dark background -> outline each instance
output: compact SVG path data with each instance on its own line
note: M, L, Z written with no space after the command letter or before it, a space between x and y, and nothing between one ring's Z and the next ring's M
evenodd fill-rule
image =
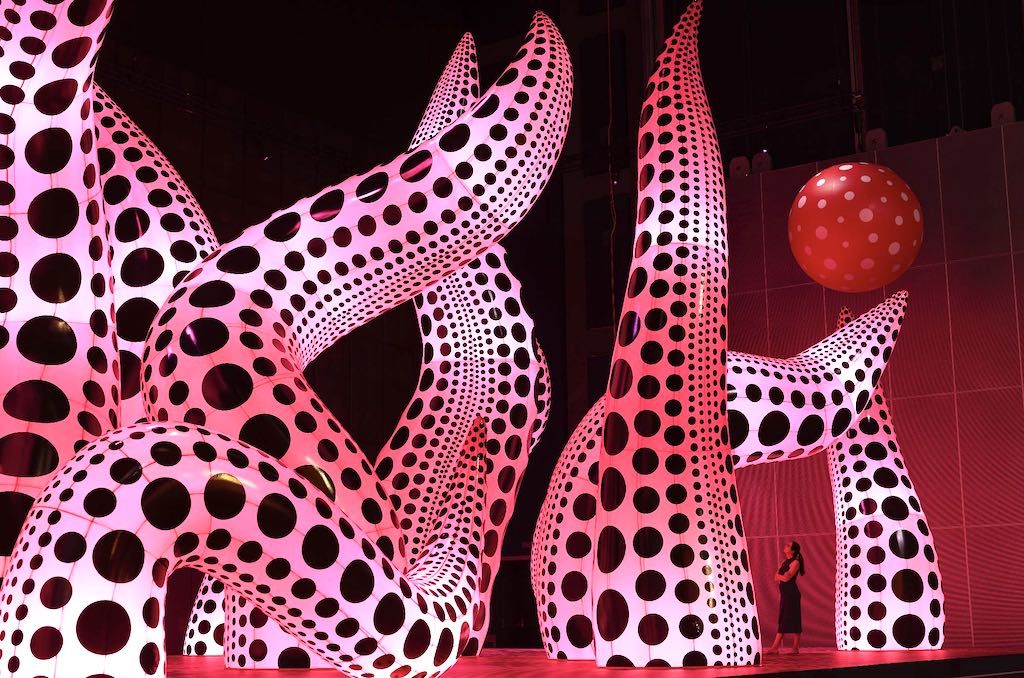
M855 152L858 132L884 127L890 147L876 156L910 180L925 207L927 241L915 267L896 284L911 289L911 314L893 365L890 397L911 468L936 531L949 604L950 645L1024 642L1020 624L1004 624L1006 613L1024 605L1017 599L1024 553L1004 529L1020 524L1024 478L1000 470L995 493L983 486L1024 441L1017 308L1023 265L1012 253L1024 247L1024 208L1015 198L1024 191L1024 134L1020 125L989 129L991 105L1008 100L1024 113L1024 31L1021 0L860 0L859 5L863 98L852 94L848 4L842 0L708 0L701 40L704 74L726 161L767 149L777 170L728 182L732 251L732 347L784 356L825 335L841 299L808 282L793 264L783 232L788 202L817 165ZM535 9L548 11L565 35L577 70L573 123L557 174L527 219L505 241L553 372L553 415L531 462L504 545L506 560L496 585L492 631L498 645L539 644L528 578L529 541L551 469L571 429L605 386L612 324L628 264L634 196L633 151L643 86L662 39L686 3L681 0L434 0L292 0L288 3L119 0L100 58L98 80L164 151L190 185L222 239L330 183L390 158L405 148L448 55L465 30L476 37L485 88L513 55ZM413 389L420 360L413 311L406 305L358 330L316 360L308 376L333 411L371 454L385 441ZM831 644L831 503L823 457L740 472L747 510L777 517L750 531L754 566L770 571L786 536L799 533L818 562L810 581L809 645ZM184 572L169 603L169 623L179 623L195 578ZM759 581L759 599L768 620L775 595ZM859 312L882 292L851 300ZM807 321L806 304L822 306L822 317ZM978 133L948 135L955 127Z

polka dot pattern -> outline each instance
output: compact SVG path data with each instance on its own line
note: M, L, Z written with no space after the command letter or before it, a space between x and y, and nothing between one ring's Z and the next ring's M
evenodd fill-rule
M848 431L862 411L867 407L892 353L906 309L907 293L899 292L815 345L788 359L769 358L734 352L728 355L728 408L730 441L736 468L775 461L800 458L819 453Z
M481 570L480 595L465 653L475 653L482 646L488 623L491 586L500 562L500 546L529 453L546 419L549 390L546 364L534 337L533 322L524 311L520 286L506 265L503 248L494 244L484 255L436 283L415 298L423 347L423 363L417 390L388 444L377 456L375 472L389 496L387 506L374 494L364 500L362 528L406 568L416 565L440 510L438 494L424 490L431 479L448 477L477 416L491 423L487 448L495 470L488 476L485 553ZM414 148L439 134L477 98L475 54L470 36L463 37L449 61L412 142ZM294 639L273 624L241 626L242 614L234 611L240 599L228 596L226 664L233 667L272 668L283 666L283 656L294 657ZM373 486L352 467L314 471L324 486L346 494ZM242 437L276 455L287 451L289 444L269 450L265 434L249 438L243 425ZM215 626L197 611L193 625ZM257 658L245 650L257 642L262 658ZM406 159L408 174L421 172ZM321 662L314 656L308 659L313 668Z
M825 287L844 292L856 292L876 289L892 283L911 266L923 242L923 216L920 203L909 185L890 168L873 163L855 162L831 166L815 174L797 193L788 216L788 236L791 249L798 264L811 279Z
M668 41L649 83L639 131L637 236L632 265L614 350L608 392L576 431L558 467L545 505L553 514L542 519L534 544L534 585L550 654L587 657L588 648L601 666L669 666L755 663L759 660L760 642L743 529L739 514L728 433L726 373L727 244L720 154L699 71L696 36L702 4L699 0L691 4ZM563 624L549 624L561 600L583 601L580 615L570 605ZM580 491L572 501L553 506L570 483L584 490L587 482L597 486L591 493ZM584 573L585 579L563 575L573 569Z
M426 672L435 676L452 665L466 642L478 593L484 536L486 425L478 418L446 482L435 488L446 510L433 522L431 545L424 550L418 567L405 574L349 520L343 508L328 500L310 482L269 455L238 440L192 425L143 424L108 433L82 449L43 491L33 507L6 574L0 618L0 659L10 676L55 675L60 657L73 657L78 675L163 676L163 614L168 576L178 567L191 567L209 574L248 600L247 624L281 623L305 648L287 654L282 661L297 667L314 654L348 675L390 676ZM238 512L227 518L212 518L203 500L240 491L246 494ZM99 489L115 497L112 508L89 499ZM143 464L142 476L125 476L119 464ZM303 548L310 539L337 544L333 550ZM146 518L154 501L162 505L159 521ZM445 638L462 638L459 645L441 642ZM422 647L437 645L437 652L427 653Z
M131 350L87 353L91 368L109 372L143 411L121 402L117 385L85 383L85 398L108 406L110 426L144 415L160 422L107 435L84 453L109 440L115 459L96 485L85 470L56 477L31 512L31 494L0 493L3 505L29 517L20 554L38 533L31 517L84 493L85 514L74 508L65 532L40 538L55 565L85 562L124 597L69 593L91 589L72 577L50 577L45 600L75 627L43 625L31 634L30 658L2 645L21 646L21 635L0 634L0 654L11 671L47 673L31 665L84 651L105 659L94 662L97 674L148 675L162 672L162 587L174 567L198 562L187 554L237 548L236 559L205 555L200 568L219 579L207 581L187 644L195 654L248 645L249 668L265 661L294 668L326 661L352 675L406 675L414 664L434 674L481 646L502 539L529 452L545 423L549 394L547 369L502 250L494 243L524 215L545 185L565 138L572 84L566 48L550 20L538 13L521 53L494 87L479 99L472 40L463 38L409 151L391 163L310 197L218 250L199 207L163 156L104 94L85 86L79 114L95 121L86 151L97 159L82 175L98 189L96 202L83 209L75 191L53 182L24 209L27 228L51 240L74 234L78 218L104 225L103 238L89 240L90 255L107 273L87 279L95 296L117 290L106 316L90 315L90 324ZM301 372L326 347L367 320L417 295L425 346L419 391L375 469L304 383ZM6 404L14 417L46 423L70 417L76 404L56 386L34 379L20 385ZM21 353L47 365L73 363L84 346L62 318L41 316L34 326L53 329L45 342L24 331L16 343ZM40 299L59 304L87 286L62 252L50 252L31 272ZM58 126L32 136L25 163L39 173L61 173L70 133ZM237 434L215 470L219 442L147 440L146 435L196 431L209 420ZM34 100L36 110L55 117L71 107L79 84L65 77L40 89ZM55 466L49 440L24 434L11 444L33 450L32 478L41 489ZM318 582L301 570L330 571L351 554L363 554L341 570L341 594L313 603ZM107 3L75 1L67 10L71 24L97 20ZM101 518L122 525L125 514L142 521L140 529L88 530L79 523ZM53 59L68 68L80 62L83 42L77 38L54 52ZM245 626L284 629L290 646L278 651ZM7 581L12 589L43 560L15 558ZM347 611L332 633L317 632L312 645L304 628ZM205 619L226 592L231 603L222 625ZM201 490L189 470L197 459L211 475ZM305 500L328 524L313 525L294 500ZM262 563L265 542L295 546ZM22 261L0 257L0 273L18 274ZM77 457L73 462L103 467L104 453ZM5 470L24 472L21 454L5 457ZM400 652L388 652L386 637L406 633ZM103 436L103 426L78 417L91 436ZM20 232L14 220L0 228L7 241ZM242 525L260 534L238 545ZM153 595L135 600L147 584Z
M945 603L933 537L896 437L893 421L882 390L878 387L853 427L827 449L836 515L836 636L839 649L873 650L936 649L942 646L944 635ZM844 309L838 322L841 327L850 322L849 309Z
M612 360L612 370L599 461L596 566L593 575L596 660L602 666L742 665L758 661L759 644L754 600L728 442L726 408L727 243L721 158L700 74L697 39L702 2L692 3L669 38L649 81L639 129L637 230L634 255ZM701 592L695 600L680 600L673 586L644 598L637 591L638 577L653 568L675 584L694 582ZM664 470L647 474L636 470L633 459L651 449ZM686 478L686 496L675 492L681 476ZM615 383L630 374L633 383Z
M201 422L265 448L293 468L314 464L337 488L348 484L350 500L363 506L357 517L364 528L376 530L378 547L397 555L398 515L386 502L387 491L362 453L312 391L301 373L322 350L367 320L416 295L479 256L520 219L541 190L560 149L567 124L571 81L565 48L552 23L538 13L520 57L482 100L459 118L471 130L470 139L458 150L440 150L447 132L425 141L393 162L304 200L219 249L183 280L157 318L142 357L143 392L149 414L156 420ZM311 207L336 190L345 195L338 213L327 221ZM401 167L414 156L417 160L416 181L403 180ZM212 337L196 335L198 317L218 320L220 324L198 327ZM385 221L395 209L402 217L394 226ZM507 132L496 142L491 131L500 125ZM271 413L276 420L251 421L259 413Z
M676 630L666 619L675 619L682 642L706 639L710 624L724 621L709 610L706 623L700 614L680 613L722 587L709 577L715 570L700 563L710 554L711 537L695 531L718 506L709 506L700 481L711 466L699 458L697 441L684 453L665 452L669 434L679 438L679 419L686 415L681 403L661 400L664 393L684 392L686 403L696 402L695 389L687 389L685 368L693 359L671 363L667 378L651 371L670 352L671 342L652 340L650 331L665 328L673 308L630 306L634 288L648 286L656 300L670 289L665 274L681 256L652 250L664 233L645 231L644 223L659 211L654 201L644 201L644 187L672 172L641 169L638 238L631 281L622 318L606 396L597 402L573 434L556 466L535 534L532 555L532 580L545 649L551 658L597 660L605 663L662 665L663 658L651 657ZM775 359L732 352L726 357L727 407L731 469L817 454L849 431L869 402L895 343L907 304L902 292L792 359ZM710 651L693 642L689 651L677 655L676 663L725 662L724 631L712 629ZM632 560L632 580L603 591L596 589L601 576ZM601 654L602 639L617 643L634 629L638 642L629 640L636 654ZM750 623L750 645L756 653L760 642L751 604L740 616L724 623ZM666 505L674 507L663 528L646 522ZM641 134L641 155L655 153L655 134ZM736 573L747 569L746 554L735 551L722 559L737 563ZM670 608L678 619L649 605L666 599L677 601ZM602 445L621 463L606 465L596 450ZM639 360L622 360L618 350L635 346ZM738 515L734 490L727 495L728 514ZM601 522L601 512L620 512L620 520ZM631 408L614 405L632 396ZM692 578L670 572L699 571ZM672 217L663 210L659 218L670 224ZM671 71L661 68L655 76L668 77ZM656 559L667 551L670 565ZM671 194L659 185L659 199ZM686 172L693 173L698 163L688 163ZM708 256L697 270L708 270Z
M141 359L145 336L156 313L156 304L168 297L174 285L218 246L217 239L204 213L178 173L155 145L125 114L98 85L93 105L101 184L105 187L121 185L115 201L107 200L105 206L114 282L113 291L121 368L121 421L137 422L146 420L141 389Z
M0 23L0 69L5 73L0 88L0 320L0 366L6 376L0 388L0 456L10 460L0 463L0 502L5 520L14 524L0 531L0 574L3 570L25 511L56 468L87 441L119 424L119 363L112 316L112 288L92 105L92 66L109 14L109 2L81 0L74 2L5 3ZM37 646L55 647L56 635L43 633L35 640Z

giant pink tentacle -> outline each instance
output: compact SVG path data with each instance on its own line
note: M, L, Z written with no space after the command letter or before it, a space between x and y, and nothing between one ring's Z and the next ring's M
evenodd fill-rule
M92 119L93 63L110 13L106 2L7 3L0 21L0 69L5 74L0 91L0 365L5 378L0 390L0 505L0 573L33 498L70 454L85 442L118 424L118 363L111 309L112 298L103 208Z
M600 500L593 574L596 657L599 665L672 666L716 664L747 664L758 661L760 648L754 599L728 441L726 406L727 239L721 157L699 70L697 32L702 2L695 0L682 17L658 61L642 111L638 160L638 214L635 252L613 354L599 467ZM660 575L665 586L642 588L642 582Z
M836 525L836 638L839 649L875 650L936 649L943 645L944 599L934 542L923 508L915 492L883 392L879 386L854 426L827 449L834 500ZM840 313L839 327L848 326L852 319L847 308Z
M400 572L339 509L306 480L265 453L240 442L195 426L150 424L131 427L107 435L82 450L48 486L33 507L0 592L0 661L11 675L108 675L128 678L164 674L163 615L166 578L176 567L189 566L211 574L241 593L313 651L350 676L437 675L453 664L468 634L474 604L477 599L482 528L485 427L481 422L468 438L461 465L444 490L449 511L435 526L429 551L407 575Z
M452 126L479 98L479 79L475 43L470 33L465 33L460 40L446 64L436 85L411 141L409 149L414 149L422 143L428 141Z
M493 472L489 474L484 563L481 569L481 598L474 615L473 632L466 651L476 652L486 631L489 591L500 560L500 544L531 444L541 428L545 404L537 398L547 394L547 375L538 349L534 350L532 320L523 312L519 284L505 266L503 249L494 244L486 255L428 288L416 299L424 345L424 358L419 387L389 444L377 458L377 473L387 484L390 503L400 517L399 529L384 521L367 532L376 541L398 541L395 564L415 563L440 510L437 494L423 490L429 479L445 478L451 473L474 417L483 417L492 428L493 443L489 450ZM253 615L238 596L228 595L227 636L232 641L225 658L229 666L253 668L316 664L272 624L251 624ZM414 145L430 140L476 99L476 56L468 34L460 42L444 70L414 138ZM214 644L209 632L216 629L220 607L208 596L197 601L188 636L200 638L207 652ZM213 620L204 609L211 608Z
M311 657L281 628L267 619L238 595L218 590L210 577L206 577L197 596L186 632L185 654L210 655L224 654L223 642L225 622L230 629L231 644L225 657L227 666L233 668L265 668L320 667L325 663L316 656ZM444 131L479 98L479 89L475 46L471 35L467 33L460 40L443 70L411 143L412 149ZM441 415L437 433L439 440L460 447L473 421L464 418ZM405 548L408 541L396 525L388 521L376 526L371 535L374 542L383 539L396 544L395 565L405 570ZM401 513L415 507L401 504L400 491L389 487L393 507ZM421 328L429 327L434 320L429 309L419 311ZM427 290L436 298L449 279L459 274L454 273ZM423 455L410 451L413 459L409 464L430 464L432 460L422 460ZM404 426L399 429L406 442L415 436ZM411 406L423 410L423 400L414 396ZM446 477L452 468L445 468L439 476L428 472L427 477ZM423 355L433 354L434 348L425 343ZM408 486L408 474L395 473L395 478L402 478ZM448 455L432 453L432 459L448 459ZM420 494L420 486L402 488ZM421 306L424 294L414 300ZM421 381L428 367L421 368ZM432 382L435 372L426 373ZM424 492L426 496L434 497L434 493ZM403 440L392 436L401 445ZM457 380L453 387L462 386Z
M93 105L100 177L104 190L104 207L109 229L114 300L121 372L121 421L131 423L146 420L141 390L141 360L145 337L160 306L176 284L219 244L203 211L179 174L156 146L98 85Z
M186 627L182 653L185 656L218 656L223 654L225 623L225 606L226 590L222 582L209 575L205 575L200 585Z
M143 357L145 390L151 412L161 419L202 422L261 445L291 467L309 467L327 489L343 487L363 503L358 522L368 527L397 520L365 457L313 394L300 372L319 352L358 325L418 293L477 256L518 221L542 188L558 155L566 129L571 82L567 53L554 27L545 16L538 14L521 54L493 89L450 130L378 169L303 201L224 246L183 282L162 311ZM392 554L396 545L381 543Z
M868 405L891 355L906 311L907 293L898 292L862 316L796 356L786 359L768 358L733 352L728 355L728 386L729 434L736 468L774 461L806 457L821 452L847 432Z

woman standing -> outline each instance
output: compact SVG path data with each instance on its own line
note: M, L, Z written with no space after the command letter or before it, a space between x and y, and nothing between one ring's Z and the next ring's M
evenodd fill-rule
M798 654L800 637L802 630L801 607L801 596L796 577L805 574L804 563L800 550L800 545L794 540L784 546L784 553L786 557L775 576L775 580L779 582L780 596L780 604L777 634L771 647L766 650L766 654L773 654L778 653L785 634L794 634L792 649L792 654Z

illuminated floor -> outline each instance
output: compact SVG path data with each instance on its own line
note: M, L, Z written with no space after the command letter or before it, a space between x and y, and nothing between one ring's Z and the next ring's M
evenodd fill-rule
M504 649L487 651L484 656L463 658L444 678L466 678L513 675L517 678L587 678L595 676L666 678L695 678L756 675L777 675L791 672L814 671L813 676L976 676L997 674L1004 678L1014 675L1024 675L1024 648L1011 649L958 649L933 651L849 652L806 650L795 656L786 654L768 657L765 663L758 667L695 669L600 669L587 662L548 661L541 650ZM246 675L255 678L324 678L340 675L332 670L265 670L241 672L224 669L220 657L170 657L169 662L169 678L239 678Z

